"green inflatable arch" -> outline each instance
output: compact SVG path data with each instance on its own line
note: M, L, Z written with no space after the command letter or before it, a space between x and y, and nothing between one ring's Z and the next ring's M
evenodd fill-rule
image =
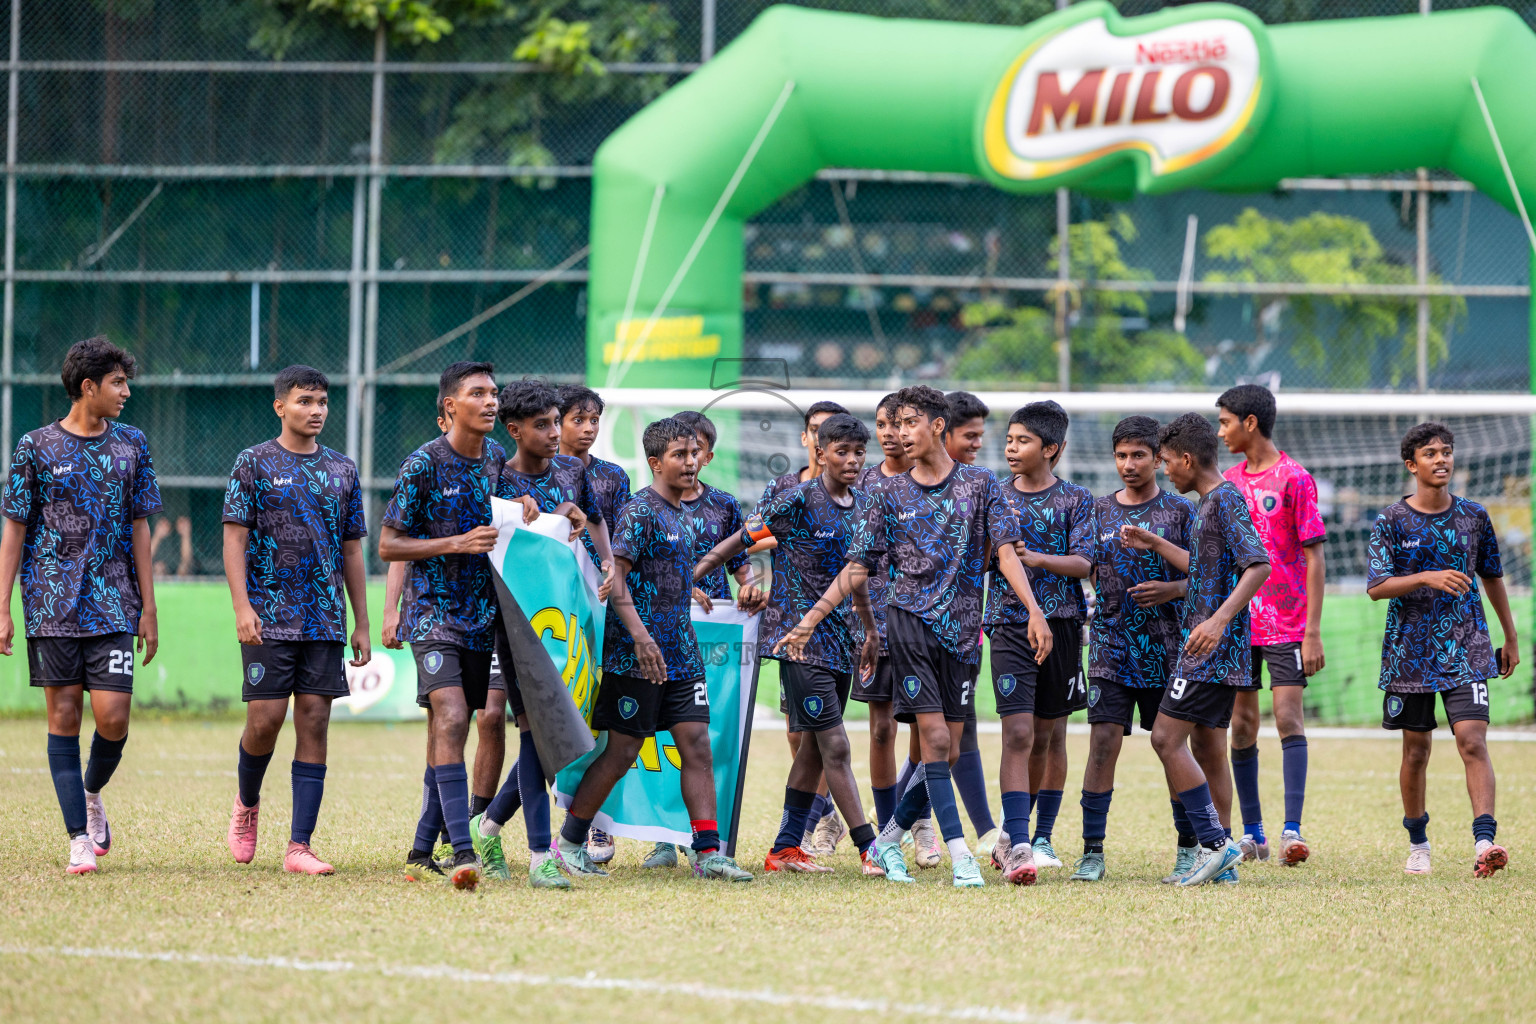
M980 176L1001 188L1034 194L1065 186L1109 198L1197 187L1238 192L1269 190L1283 178L1448 168L1512 210L1536 202L1536 125L1529 102L1536 38L1516 14L1501 8L1267 27L1243 8L1203 3L1123 20L1107 2L1082 3L1020 28L893 19L772 7L716 58L629 121L598 149L594 170L587 376L597 385L708 387L715 358L740 355L744 222L827 167L962 173Z

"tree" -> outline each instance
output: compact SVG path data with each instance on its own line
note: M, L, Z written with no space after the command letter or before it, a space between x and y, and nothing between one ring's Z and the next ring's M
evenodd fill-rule
M1070 330L1072 383L1080 387L1156 383L1183 385L1198 382L1203 376L1203 360L1184 335L1167 329L1148 329L1127 333L1125 319L1147 316L1147 300L1141 292L1095 289L1090 283L1080 297L1072 296L1080 314ZM974 332L952 367L952 375L959 380L1053 384L1058 378L1059 355L1053 298L1047 297L1049 308L1033 305L1009 306L1004 299L988 299L965 307L961 322ZM1127 265L1120 251L1121 243L1135 240L1136 226L1127 214L1119 211L1104 219L1070 225L1068 236L1070 267L1074 275L1093 281L1144 281L1153 277L1149 271ZM1053 273L1059 265L1054 255L1047 265ZM1057 253L1059 236L1052 238L1050 252Z
M1410 285L1417 279L1413 267L1387 260L1369 225L1360 219L1318 211L1290 222L1268 217L1249 207L1232 223L1214 227L1204 235L1206 256L1234 264L1236 268L1207 274L1206 280L1214 282L1295 282L1311 284ZM1411 296L1342 294L1328 295L1255 296L1255 347L1266 344L1265 332L1277 330L1280 318L1288 312L1297 330L1290 352L1299 365L1316 368L1332 387L1344 389L1367 387L1379 354L1387 357L1388 378L1393 387L1416 372L1416 298ZM1436 295L1429 300L1428 360L1432 368L1447 357L1446 329L1468 312L1464 297ZM1440 275L1430 274L1430 283L1439 283ZM1396 341L1395 351L1380 351Z

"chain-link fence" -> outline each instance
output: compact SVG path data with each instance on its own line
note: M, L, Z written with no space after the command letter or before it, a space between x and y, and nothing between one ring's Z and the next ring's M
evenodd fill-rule
M170 511L158 556L169 573L219 571L219 493L236 451L273 431L264 388L278 367L302 360L331 374L333 415L325 440L356 458L380 498L402 456L432 435L435 374L449 358L489 358L505 373L582 379L591 157L606 134L733 39L769 4L760 0L591 0L553 5L558 18L590 25L590 64L527 55L528 24L472 17L435 42L402 39L289 0L14 0L0 26L9 78L6 304L0 434L7 455L19 434L65 412L56 367L70 342L103 331L136 352L141 375L126 418L148 428ZM1286 182L1275 194L1233 197L1199 192L1121 202L1013 196L960 176L827 171L762 214L747 228L746 354L785 360L798 386L873 387L920 378L975 387L1126 388L1148 383L1098 351L1119 339L1166 346L1166 384L1207 389L1256 378L1290 388L1528 390L1528 247L1518 220L1490 200L1433 170L1414 179ZM1336 280L1295 278L1223 256L1220 230L1259 217L1277 230L1317 216L1357 242L1358 270L1386 285L1379 296L1339 295ZM1053 0L841 0L807 5L890 16L1021 24L1054 10ZM1418 0L1243 2L1267 22L1420 12ZM1040 321L1055 309L1048 289L1062 273L1072 282L1068 365L1040 352ZM1165 4L1122 0L1124 14L1144 14ZM1536 3L1509 4L1536 25ZM1259 285L1223 283L1247 272ZM1058 264L1064 225L1070 259Z

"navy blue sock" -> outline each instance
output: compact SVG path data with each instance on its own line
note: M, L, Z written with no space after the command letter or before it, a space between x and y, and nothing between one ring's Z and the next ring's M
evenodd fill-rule
M581 846L586 843L591 829L592 819L579 817L571 813L567 813L560 831L560 838L565 841L574 845Z
M442 808L443 821L456 854L473 851L473 844L469 833L468 790L467 772L463 762L436 765L437 786Z
M1285 829L1299 833L1305 799L1308 767L1308 743L1305 736L1292 736L1281 739L1283 776L1285 795Z
M50 770L67 832L71 838L86 834L86 807L80 760L79 736L62 736L49 733L47 744L47 752Z
M1010 846L1029 842L1029 821L1032 802L1030 793L1026 791L1004 791L1001 795L1003 818L1003 831L1009 835Z
M1244 831L1260 843L1265 842L1259 789L1259 773L1258 748L1255 744L1245 748L1233 749L1230 756L1235 789L1240 803Z
M894 786L873 789L876 818L881 827L890 821L898 801L898 786Z
M292 819L290 838L292 842L308 844L315 829L323 796L326 765L295 760L291 763Z
M1474 818L1472 824L1474 842L1487 841L1494 842L1496 837L1497 825L1494 815L1484 814Z
M239 747L239 754L237 766L237 778L239 797L242 805L248 808L256 807L259 803L263 779L273 752L262 755L253 755L245 751L242 743Z
M1427 833L1427 826L1431 817L1427 812L1418 818L1409 818L1405 816L1402 820L1403 826L1409 833L1410 842L1414 844L1423 844L1428 842Z
M717 821L713 819L690 819L690 824L692 835L692 848L696 855L700 856L720 849L722 845L719 834Z
M551 843L550 805L543 772L531 732L522 732L516 773L530 850L536 852L547 850Z
M1193 826L1183 805L1176 799L1171 799L1172 812L1179 846L1184 847L1192 847L1197 845Z
M980 750L961 751L952 771L953 781L977 835L981 836L996 827L989 805Z
M431 766L426 766L423 778L423 796L422 805L413 845L413 852L431 854L442 826L442 808L436 780L436 769Z
M100 793L103 787L109 782L120 762L127 737L117 740L108 740L102 737L99 732L93 732L90 754L83 780L85 792Z
M868 823L852 828L849 835L863 856L875 842L876 834L873 826Z
M1185 809L1200 844L1213 849L1221 846L1226 836L1213 803L1208 784L1203 782L1199 786L1180 792L1177 797Z
M918 819L926 815L929 802L922 774L915 774L906 787L892 816L893 824L903 831L909 830Z
M814 792L799 790L786 786L783 811L780 828L772 848L774 853L799 845L806 829L805 824L813 803L818 798Z
M817 794L809 810L805 823L806 831L814 830L824 816L832 810L832 802L827 795Z
M485 819L502 827L513 816L521 805L519 770L519 761L515 760L511 770L497 793L492 799L485 811Z
M904 796L914 785L912 781L918 768L917 764L908 759L898 778L898 792ZM916 785L921 801L915 820L930 817L932 810L925 786Z
M960 819L948 760L924 762L925 778L928 795L941 835L946 842L964 837L963 826Z
M1101 792L1091 792L1083 789L1080 802L1083 813L1083 835L1085 846L1085 852L1102 852L1103 843L1107 830L1107 817L1111 802L1113 789Z
M1049 842L1064 794L1063 790L1050 790L1040 789L1035 798L1035 807L1037 816L1034 840L1044 838Z

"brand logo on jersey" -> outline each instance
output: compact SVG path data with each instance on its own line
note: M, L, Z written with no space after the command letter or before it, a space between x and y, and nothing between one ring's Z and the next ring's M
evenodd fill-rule
M296 479L292 476L279 476L272 479L272 485L276 487L292 486Z
M828 529L819 529L814 532L814 537L818 539L835 539L837 535L836 531Z
M1090 706L1096 707L1101 695L1101 688L1097 685L1090 685L1088 689L1088 702Z
M628 696L622 696L617 703L617 709L622 718L626 720L633 718L638 713L639 707L638 702L635 698Z
M1004 674L999 677L997 683L999 692L1004 696L1010 696L1016 688L1016 677L1012 674Z
M680 541L680 536L681 535L677 534L670 533L666 535L666 541L674 543Z
M1422 544L1418 538L1408 538L1401 543L1400 547L1405 550L1410 550L1418 547Z
M812 718L819 718L824 708L824 704L822 698L818 696L809 696L804 699L802 703L805 710Z
M1387 704L1387 710L1389 717L1395 718L1401 713L1404 708L1404 702L1400 696L1393 695L1388 697Z
M247 672L249 681L252 686L258 685L264 676L265 672L264 665L257 663L253 663L248 668Z
M462 489L457 486L444 488L441 493L443 497L454 497L459 495Z
M423 659L423 664L429 674L436 674L442 666L443 662L443 655L439 652L433 651L427 653Z
M921 690L921 682L919 678L914 675L909 675L904 678L902 685L904 690L909 698L915 697Z
M1100 543L1112 543L1116 541L1119 535L1117 531L1111 531L1101 534L1100 539Z
M913 519L916 515L915 511L908 510L908 511L899 512L896 518L900 522L904 522Z
M52 473L55 475L61 475L70 473L74 469L73 464L67 463L52 466Z

